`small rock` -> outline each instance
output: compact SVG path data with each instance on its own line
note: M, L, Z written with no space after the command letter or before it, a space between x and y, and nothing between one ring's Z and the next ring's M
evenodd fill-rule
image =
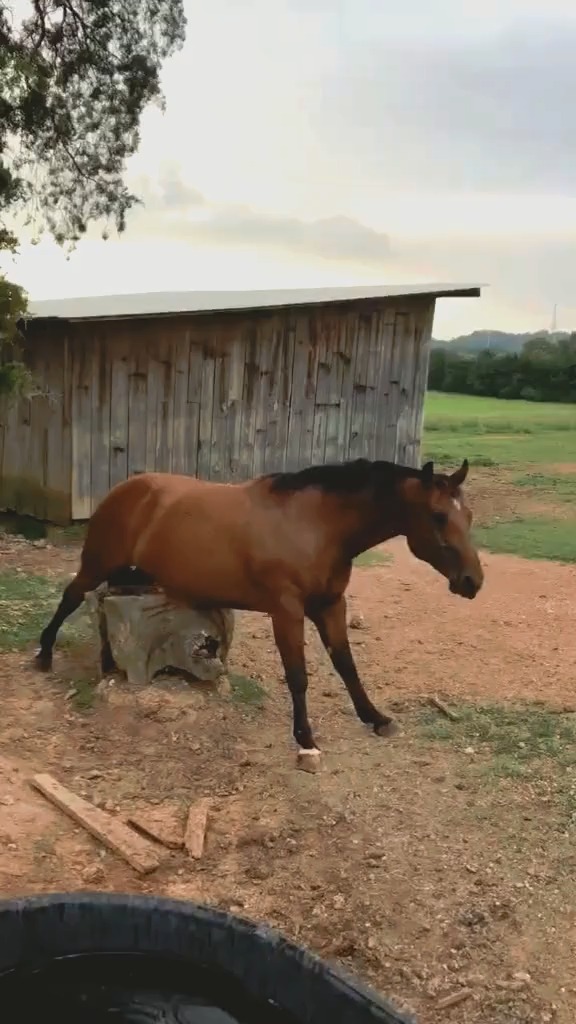
M92 769L86 773L86 779L91 780L95 780L99 779L103 777L103 772L97 769Z
M349 620L349 628L352 629L360 630L368 628L364 618L362 614L356 613L351 616Z
M271 869L265 865L252 865L247 872L248 877L258 881L263 881L267 880L271 877L272 873Z
M0 803L4 806L12 806L15 802L13 797L9 795L0 796Z
M105 878L105 872L103 867L98 864L87 866L83 871L82 876L83 881L90 883L102 882Z
M528 972L518 971L513 974L512 976L515 981L520 982L524 984L530 984L532 980L531 976Z

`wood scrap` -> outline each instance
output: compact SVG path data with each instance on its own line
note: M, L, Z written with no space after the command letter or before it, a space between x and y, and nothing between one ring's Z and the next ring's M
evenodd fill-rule
M196 859L200 859L203 854L208 814L210 806L210 801L205 798L198 801L190 807L188 817L184 839L184 845L190 856Z
M122 857L138 874L149 874L160 866L160 859L156 851L148 841L131 830L128 826L69 790L48 774L38 774L31 781L32 786L40 792L50 801L106 846Z
M143 807L130 813L126 819L127 823L132 826L139 832L155 840L167 848L176 850L184 847L184 825L181 812L179 807L166 805L157 807Z
M469 988L464 988L459 991L452 994L438 1001L436 1005L437 1009L441 1010L451 1008L464 1002L473 996L473 991Z
M436 696L430 696L430 703L434 706L443 714L452 721L457 722L460 716L453 711L443 702Z

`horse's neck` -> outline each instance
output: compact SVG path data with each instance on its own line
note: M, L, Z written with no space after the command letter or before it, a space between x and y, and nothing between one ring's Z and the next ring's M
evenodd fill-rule
M358 500L346 502L334 519L340 543L352 559L365 551L402 533L400 512L396 495L391 493L389 502L385 499L377 501L367 494Z

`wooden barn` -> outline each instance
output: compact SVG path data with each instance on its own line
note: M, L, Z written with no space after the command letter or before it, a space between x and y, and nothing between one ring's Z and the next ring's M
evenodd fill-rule
M171 293L35 302L23 327L25 358L34 376L39 394L0 409L0 508L62 524L87 519L109 487L130 475L149 470L173 471L221 481L237 481L270 471L356 457L383 458L413 465L418 464L431 335L436 298L480 295L477 286L423 286L331 288L292 291Z

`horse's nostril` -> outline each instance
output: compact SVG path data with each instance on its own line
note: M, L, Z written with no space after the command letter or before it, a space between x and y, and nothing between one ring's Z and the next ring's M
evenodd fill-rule
M477 585L474 579L470 576L467 575L463 577L462 583L462 587L465 593L472 595L476 593L478 589Z

